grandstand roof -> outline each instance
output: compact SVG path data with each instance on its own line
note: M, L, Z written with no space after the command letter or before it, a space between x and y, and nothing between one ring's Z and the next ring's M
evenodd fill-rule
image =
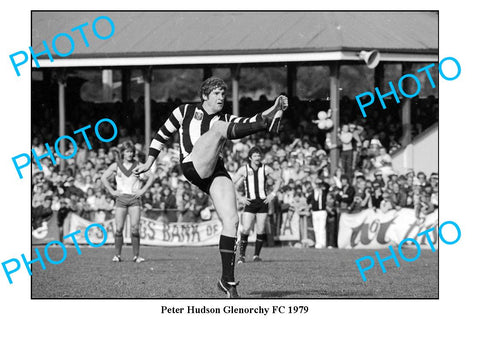
M234 63L251 63L297 61L358 60L357 53L361 50L379 49L383 61L436 61L438 53L438 12L433 12L32 12L32 46L35 51L43 51L42 39L51 47L53 37L60 32L69 33L75 40L75 51L67 58L56 57L53 63L41 56L41 66L53 67L60 66L168 65ZM110 17L115 24L115 34L107 40L100 40L93 35L92 26L94 19L102 15ZM83 29L90 45L86 47L78 31L71 33L71 29L85 22L89 24ZM70 50L70 44L65 37L59 37L56 45L61 53ZM97 26L99 33L108 34L109 26L105 20L100 20Z

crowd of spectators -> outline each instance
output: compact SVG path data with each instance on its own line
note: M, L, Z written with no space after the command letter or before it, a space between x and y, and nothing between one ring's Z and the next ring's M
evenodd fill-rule
M401 130L398 115L372 113L372 117L364 121L351 120L348 124L344 122L339 130L326 133L312 123L316 116L316 110L325 109L322 101L304 102L292 99L292 112L287 118L279 135L259 134L233 142L227 141L222 155L227 169L232 175L247 161L248 150L254 145L260 147L264 153L264 163L270 165L282 181L282 187L275 200L271 204L269 213L277 225L282 211L295 211L300 214L308 215L307 198L313 190L314 183L319 180L329 185L329 209L354 212L368 207L385 211L404 207L416 209L417 216L433 211L438 205L438 175L434 173L428 175L411 171L399 175L391 166L391 153L400 146L398 134ZM63 212L57 214L60 225L69 210L87 219L101 222L112 217L115 202L102 185L100 178L103 172L116 159L112 147L127 140L134 140L138 161L144 162L146 146L142 144L141 123L126 125L121 118L114 120L119 127L119 135L113 143L94 144L90 151L80 137L78 141L78 148L76 156L68 160L65 169L61 171L59 165L53 166L48 157L42 160L43 172L34 165L32 187L33 226L37 229L48 214L49 210ZM177 134L166 150L160 154L154 167L156 181L143 198L144 216L168 222L197 222L213 218L214 210L208 197L185 179L181 173L179 165L179 147ZM38 155L45 154L44 142L53 142L55 136L45 125L39 124L33 127L33 147ZM337 133L340 141L340 161L336 172L331 174L329 152L332 147L333 133ZM271 104L265 99L255 102L243 98L241 104L243 109L248 108L255 113ZM417 107L438 113L436 103L430 99ZM82 120L70 123L73 130L93 122ZM418 131L428 127L416 122L412 128ZM170 109L179 104L173 101L165 105ZM352 104L343 99L343 107L347 108ZM134 123L138 113L128 117ZM157 117L158 125L153 128L160 127L162 119ZM341 115L349 120L349 114Z

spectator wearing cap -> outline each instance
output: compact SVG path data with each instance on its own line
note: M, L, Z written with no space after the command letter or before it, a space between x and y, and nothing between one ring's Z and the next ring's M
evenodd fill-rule
M327 218L326 203L326 199L329 189L329 185L323 181L323 177L317 177L313 191L307 198L307 204L309 205L312 212L312 222L316 241L315 248L326 248L326 222Z

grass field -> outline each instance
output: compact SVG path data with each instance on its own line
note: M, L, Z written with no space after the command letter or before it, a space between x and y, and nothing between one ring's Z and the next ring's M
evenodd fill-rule
M242 298L258 299L285 298L317 299L324 298L438 298L438 252L434 253L425 248L417 261L409 263L399 259L401 267L397 268L393 260L386 261L387 273L383 274L379 265L375 262L375 267L366 273L367 281L363 282L354 260L367 255L374 256L374 250L300 249L286 247L264 248L262 252L263 262L250 262L254 247L250 246L247 250L247 263L236 266L236 279L240 281L239 292ZM82 254L78 255L73 247L69 247L67 259L62 264L54 265L46 262L46 271L37 263L33 264L32 289L32 298L197 298L202 299L225 298L224 294L216 290L216 282L221 270L220 259L217 247L187 247L183 248L141 247L141 255L146 258L146 263L136 264L131 262L131 246L124 247L123 256L129 262L114 263L110 261L115 250L110 246L105 246L95 249L82 246ZM49 255L54 260L59 260L63 254L61 248L49 248ZM404 252L406 257L415 257L415 251L407 248ZM389 250L381 250L380 254L386 258L389 254ZM44 247L38 247L42 256Z

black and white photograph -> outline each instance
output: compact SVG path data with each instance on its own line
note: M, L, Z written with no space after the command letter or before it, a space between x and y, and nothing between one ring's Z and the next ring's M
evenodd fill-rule
M476 314L469 308L478 304L477 223L477 165L475 139L480 121L476 109L478 70L475 8L469 4L408 1L392 4L379 1L322 3L224 2L96 2L26 1L2 5L1 36L2 111L0 161L3 193L0 238L0 321L3 338L93 339L186 338L205 339L258 337L290 340L298 337L367 339L436 337L466 339L475 337Z
M58 262L68 252L65 262L44 270L39 264L33 265L32 298L241 298L252 299L293 298L438 298L438 75L438 12L369 11L303 12L54 12L32 11L32 49L38 52L39 69L32 68L32 164L32 200L32 245Z

